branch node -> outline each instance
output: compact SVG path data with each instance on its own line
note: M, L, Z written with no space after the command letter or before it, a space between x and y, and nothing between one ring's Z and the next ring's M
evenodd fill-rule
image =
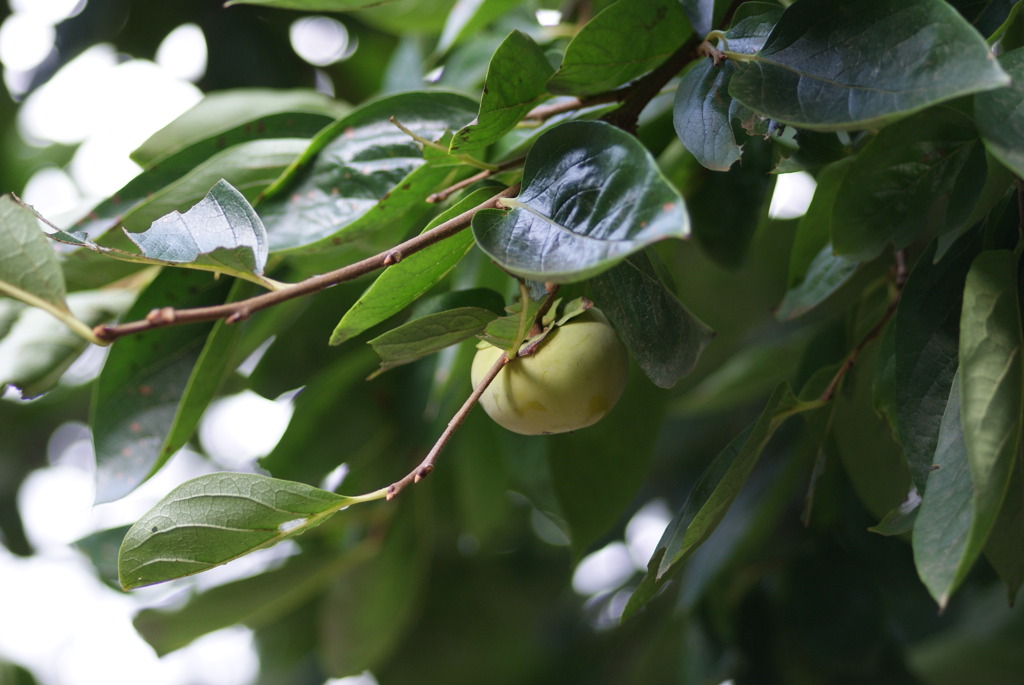
M147 322L154 326L171 325L177 320L177 315L173 307L165 306L165 307L153 309L147 314L145 318Z
M383 267L388 267L398 263L402 260L403 256L402 252L396 250L392 250L386 254L382 262Z

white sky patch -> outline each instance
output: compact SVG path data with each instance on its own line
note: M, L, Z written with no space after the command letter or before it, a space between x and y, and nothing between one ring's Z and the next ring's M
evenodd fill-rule
M251 465L254 460L269 453L276 445L286 430L294 407L288 398L277 401L266 399L251 391L244 391L238 394L220 399L214 402L203 417L199 429L200 440L207 454L220 464L229 469L240 469Z
M16 71L26 72L36 68L53 50L56 33L54 25L38 15L29 13L19 13L9 16L0 26L0 60L6 68Z
M297 19L290 25L289 34L292 47L303 60L315 66L327 66L350 56L356 48L355 40L351 38L346 26L336 19L324 16L313 16Z
M535 16L539 24L546 27L556 26L561 22L562 16L561 12L557 10L546 9L542 9L536 11Z
M806 213L816 188L816 181L808 172L794 172L779 175L777 179L769 210L769 216L776 219L786 219L799 218Z
M635 569L627 547L623 542L613 542L584 557L577 566L572 579L572 587L579 595L590 596L610 591L619 587L631 577Z
M663 500L658 499L647 503L636 512L627 524L625 532L625 542L636 570L645 571L648 563L673 515Z
M155 55L155 62L168 73L175 77L186 81L195 82L202 78L207 68L208 51L205 36L198 24L188 23L179 26L170 32L159 45Z

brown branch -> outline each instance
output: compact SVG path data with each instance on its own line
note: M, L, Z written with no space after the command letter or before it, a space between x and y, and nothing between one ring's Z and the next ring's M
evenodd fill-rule
M153 310L142 320L120 324L98 326L93 330L97 337L106 341L160 327L225 319L227 324L242 321L258 311L295 298L315 293L343 282L349 281L398 262L403 258L449 237L468 227L475 213L483 209L498 207L498 200L518 193L518 186L512 186L473 208L388 250L333 271L315 276L280 289L235 302L212 306L183 309L168 307Z
M628 93L628 87L605 92L584 98L576 97L560 102L539 106L531 110L523 117L523 121L533 121L542 122L557 115L599 105L622 101Z
M433 471L437 457L447 444L456 430L460 427L485 390L498 374L510 360L506 354L501 354L460 408L449 422L443 432L424 459L414 470L398 481L390 485L387 489L386 499L390 500L397 496L405 487L413 483L417 483Z
M864 348L881 334L885 327L896 313L908 275L905 260L905 253L901 250L895 253L895 263L892 270L892 288L893 292L886 310L879 320L846 357L827 387L820 397L820 401L827 402L831 400L845 375L852 369Z
M429 203L437 203L445 201L453 194L477 182L485 179L497 174L522 165L525 161L525 157L519 157L498 164L496 169L487 169L479 172L442 190L427 197L426 200Z

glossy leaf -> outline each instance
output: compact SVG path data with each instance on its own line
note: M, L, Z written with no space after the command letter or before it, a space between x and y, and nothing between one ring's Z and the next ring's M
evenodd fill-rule
M389 121L391 117L425 140L438 141L448 131L463 128L475 115L478 107L474 101L459 95L438 92L400 94L372 102L354 111L320 134L307 151L267 192L267 198L260 203L260 213L268 232L271 251L299 250L305 252L323 251L385 227L395 237L406 227L400 222L411 213L416 216L432 209L424 198L460 172L443 163L427 164L421 145Z
M944 0L880 0L873 2L834 2L830 0L799 0L787 9L757 56L743 62L730 84L730 94L754 111L779 122L816 130L838 130L873 127L950 99L1007 85L1010 80L991 56L982 37Z
M548 82L548 89L553 93L563 93L581 96L591 95L610 90L642 75L662 62L681 45L691 32L688 22L678 0L631 0L617 2L598 14L580 29L567 48L560 67Z
M728 94L728 84L738 68L732 61L726 60L716 65L711 59L704 59L686 72L679 84L673 109L673 123L677 134L683 144L704 167L720 171L728 170L740 157L742 148L733 129L733 121L746 119L752 113ZM754 54L760 50L782 12L782 7L760 2L749 2L739 5L732 26L725 33L730 51L743 54Z
M934 243L920 256L905 285L894 321L895 339L895 410L896 426L908 465L918 491L924 493L930 474L941 422L948 409L950 388L957 366L962 292L967 272L980 248L980 241L973 237L962 239L936 263Z
M330 345L339 345L391 317L422 296L445 276L473 246L472 231L465 230L405 258L386 269L344 315L335 328L330 339ZM494 194L491 189L480 189L470 194L431 221L423 230L428 230L482 203Z
M731 442L708 466L698 479L683 506L664 532L648 565L647 572L628 603L622 618L628 618L650 600L695 550L714 532L756 464L768 442L785 420L796 411L801 404L786 383L778 385L758 419Z
M175 212L159 219L145 232L127 235L148 258L185 265L202 265L216 271L236 276L262 275L268 255L267 232L254 209L238 191L222 179L210 191L203 200L184 213Z
M602 122L571 122L556 127L539 138L527 157L520 196L502 202L512 210L484 210L474 215L473 230L478 245L504 269L528 279L539 281L570 282L592 277L653 242L668 238L685 238L689 233L689 219L681 197L662 175L649 152L631 135Z
M472 37L474 33L483 29L491 22L520 4L519 0L462 0L454 5L446 18L444 28L438 43L437 50L442 52ZM550 75L550 70L546 77Z
M1015 256L1011 251L991 250L982 253L975 259L967 276L961 318L959 360L960 365L962 425L973 485L974 516L967 543L968 550L976 554L984 545L1004 499L1020 445L1024 418L1024 364L1022 360L1022 328Z
M1018 48L1000 56L999 63L1014 80L1010 87L978 94L974 101L976 121L984 142L990 153L1019 177L1024 177L1024 116L1020 115L1024 107L1024 48Z
M118 562L119 578L123 589L133 589L202 572L251 552L305 532L341 509L359 501L306 485L254 474L236 473L215 473L195 478L179 485L133 525L122 542Z
M121 339L112 348L94 388L91 422L97 466L96 502L105 502L117 499L131 491L154 473L190 438L203 411L215 393L225 372L224 358L238 329L219 322L166 327ZM222 304L227 296L232 282L196 271L170 269L162 271L143 292L124 317L129 320L141 320L153 309L166 306L189 307Z
M713 338L714 332L689 311L657 276L649 258L645 253L637 253L610 270L598 275L592 282L596 300L613 323L634 360L654 384L663 388L669 388L693 370L704 348Z
M857 156L846 171L834 205L831 228L833 245L837 253L852 259L867 260L874 258L891 242L897 249L904 247L920 235L960 225L970 214L984 181L984 159L976 130L968 117L952 109L940 108L907 119L882 130ZM954 201L963 183L976 187L969 202Z
M483 331L487 324L498 316L492 310L474 307L462 307L417 318L369 341L374 350L381 358L380 373L400 365L407 364L439 351L451 345L474 336Z
M495 51L490 61L481 99L479 112L475 121L457 132L449 146L453 153L469 154L479 152L496 141L515 126L530 109L544 99L547 94L545 82L553 72L544 52L530 37L518 31L513 31Z
M981 550L978 545L968 548L968 536L975 514L972 501L973 487L961 423L959 374L952 378L948 400L934 443L936 448L932 460L934 466L927 478L927 488L924 492L914 526L912 539L915 564L922 580L935 600L944 608L952 593L963 580Z

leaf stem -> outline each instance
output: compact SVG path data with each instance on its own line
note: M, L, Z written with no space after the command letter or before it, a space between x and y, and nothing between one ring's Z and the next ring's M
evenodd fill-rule
M244 320L256 312L295 298L315 293L340 283L350 281L379 269L393 265L403 258L449 237L467 228L478 210L499 207L497 202L518 192L518 184L505 189L477 206L435 227L380 253L336 270L315 276L282 288L239 301L214 306L183 309L168 307L153 310L142 320L113 325L99 325L92 331L101 343L108 343L118 338L160 327L223 319L229 324Z
M494 175L523 165L526 157L519 157L498 164L494 170L485 169L442 190L427 197L426 200L429 203L437 203L445 201L453 194L475 183L486 179Z
M481 161L467 154L451 154L449 148L434 141L429 140L420 136L397 120L395 116L390 116L389 121L407 135L415 141L426 147L439 151L448 156L457 159L470 166L493 172L497 170L495 166Z

